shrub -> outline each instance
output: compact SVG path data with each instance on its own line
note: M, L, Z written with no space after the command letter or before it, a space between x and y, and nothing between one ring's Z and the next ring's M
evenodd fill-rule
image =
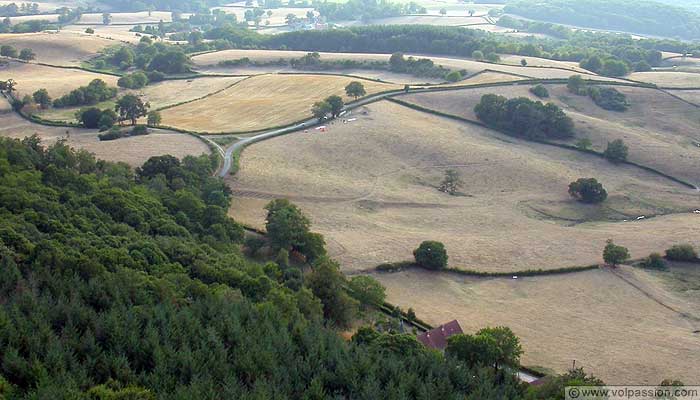
M111 127L108 132L103 134L98 135L99 140L104 141L114 140L127 136L126 132L121 132L119 128L117 127Z
M569 78L567 84L567 89L572 93L578 95L586 95L587 93L586 83L581 75L574 75Z
M165 76L165 74L159 71L148 71L146 74L149 81L152 82L158 82L164 80Z
M612 142L609 142L606 149L604 153L604 157L613 163L617 163L621 162L626 161L628 154L628 148L625 144L621 139L617 139Z
M545 86L544 86L540 84L536 86L531 88L530 87L530 92L536 96L540 98L548 98L549 96L548 90L547 90Z
M458 71L451 71L445 75L445 79L449 82L455 82L459 81L463 79L462 74Z
M88 108L79 110L76 114L76 118L84 127L93 129L99 127L99 123L102 115L102 111L96 107L92 107Z
M642 265L647 268L658 269L665 269L666 267L665 263L662 256L658 253L651 253L642 263Z
M117 81L117 85L124 88L133 89L137 89L145 87L149 82L147 75L142 72L136 72L131 74L123 76Z
M4 45L0 46L0 56L15 58L17 57L18 53L16 48L10 45Z
M570 183L568 192L572 197L581 202L590 204L599 203L605 201L607 197L607 193L601 184L594 178L581 178L574 182Z
M85 33L90 34L94 34L95 32L93 28L87 28L85 31Z
M698 255L694 248L689 244L683 244L679 245L675 245L670 248L666 250L666 258L673 261L679 261L690 262L698 260Z
M613 88L603 88L593 87L588 90L589 95L597 105L604 109L612 111L626 111L629 107L629 103L624 94Z
M472 54L472 58L477 59L475 60L480 60L484 59L484 55L482 51L478 50L475 50Z
M29 48L25 48L20 51L19 56L20 59L27 61L36 59L36 55L33 51L33 50Z
M603 63L600 73L606 76L617 77L627 75L629 72L629 68L625 62L619 60L613 59L606 59Z
M420 245L413 253L417 264L422 267L429 269L436 270L447 268L448 256L444 246L441 242L433 241L423 241Z
M136 125L138 126L134 126L130 133L131 136L148 135L149 133L148 129L146 126L140 125Z
M160 124L162 120L161 114L157 111L152 111L148 113L147 118L147 124L153 126L161 125Z
M113 110L109 109L102 110L102 114L99 120L98 126L101 132L110 129L117 122L118 116Z

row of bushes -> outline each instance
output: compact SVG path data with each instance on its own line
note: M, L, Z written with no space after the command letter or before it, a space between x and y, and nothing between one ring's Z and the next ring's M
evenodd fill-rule
M114 126L105 133L98 135L99 141L105 141L114 140L126 137L135 136L148 135L149 133L147 126L138 125L129 130L123 130L118 127Z

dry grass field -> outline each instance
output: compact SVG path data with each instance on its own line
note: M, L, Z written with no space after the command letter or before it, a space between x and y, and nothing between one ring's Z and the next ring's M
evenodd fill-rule
M38 4L39 10L41 12L51 12L61 7L75 7L77 4L73 1L63 1L47 2L40 1L36 2L31 2ZM13 3L17 4L18 6L22 3L17 1L11 0L0 0L0 6L4 6Z
M631 87L618 87L617 89L626 95L631 104L630 109L625 112L615 112L603 110L592 102L588 97L570 94L564 85L547 85L551 97L547 101L553 102L563 108L575 122L577 138L589 137L595 150L603 151L610 140L623 139L630 149L630 160L649 166L699 185L700 181L697 172L700 168L700 108L694 107L657 90ZM470 89L448 92L413 94L401 97L402 100L411 102L425 107L475 120L473 109L483 95L489 93L499 94L509 98L518 97L528 97L534 100L539 100L529 92L529 86L501 87Z
M87 28L91 28L96 32L90 36L92 36L115 41L130 43L138 43L140 37L134 32L129 31L134 25L108 25L96 24L94 25L69 25L63 28L61 32L67 32L83 34Z
M660 279L643 270L621 267L617 271L597 270L565 275L512 279L477 279L413 270L400 273L374 275L387 287L388 301L405 309L412 307L421 318L435 325L457 318L466 332L473 332L485 326L508 326L520 337L524 350L522 361L525 365L549 367L563 374L571 365L572 361L610 384L657 384L663 379L672 378L690 382L697 378L697 365L700 361L700 335L692 333L700 328L698 304L688 303L669 290ZM669 309L665 305L693 316L688 319Z
M521 60L525 59L527 63L527 66L536 67L552 67L571 70L578 73L591 75L591 72L580 67L578 63L574 62L559 61L536 57L532 57L515 55L500 55L501 63L506 64L520 66L521 64Z
M606 238L611 238L629 247L634 256L639 257L700 233L700 217L688 212L700 204L698 193L633 167L613 165L599 158L553 147L515 140L490 130L414 111L392 103L379 102L352 114L359 119L349 124L334 123L327 133L292 134L253 145L243 153L240 172L230 182L241 198L234 201L231 216L249 224L259 226L264 222L262 206L272 198L287 197L296 202L311 216L315 228L328 238L332 255L340 260L346 271L365 270L382 262L410 259L412 250L422 241L429 239L443 241L449 250L451 266L488 271L505 271L583 265L599 262ZM611 193L604 205L586 206L573 202L567 194L568 184L579 177L597 177ZM447 168L457 169L465 182L461 197L441 194L436 188ZM635 221L638 215L666 214L670 212L683 213Z
M345 101L351 100L345 96L344 87L350 82L357 79L338 76L316 75L301 74L303 75L264 75L251 77L230 88L212 96L183 105L162 110L163 125L201 132L216 133L255 130L284 125L311 116L310 110L313 103L332 95L342 95ZM362 81L368 94L399 88L401 86L366 81Z
M31 95L36 90L43 88L47 89L51 98L57 98L81 86L87 85L91 81L95 79L101 79L111 86L116 86L118 77L110 75L89 72L80 70L51 67L34 64L30 64L17 62L10 62L4 66L0 66L0 80L6 80L11 78L17 82L16 89L20 97L27 94Z
M655 84L660 87L675 88L696 88L700 87L700 74L688 72L672 72L635 72L626 77L636 81Z
M76 32L61 32L49 32L21 34L0 34L0 45L12 45L18 49L31 48L36 54L36 61L38 62L62 66L75 66L79 65L83 62L98 55L99 51L106 47L114 44L114 42L106 39Z
M248 58L253 61L266 62L279 60L280 58L289 59L302 57L310 52L303 51L263 50L247 50L231 49L202 54L191 57L195 67L216 66L220 61L233 60L237 60L243 58ZM319 52L322 60L344 60L348 59L360 61L388 61L391 55L387 54L359 53L339 53Z
M245 78L241 77L205 77L201 78L186 80L169 80L146 86L145 88L137 90L127 90L121 91L121 94L130 93L137 95L150 104L152 110L156 110L189 101L195 100L208 94L225 89ZM58 121L75 121L75 113L81 107L73 107L69 108L52 108L38 112L43 118ZM106 102L95 105L102 109L114 107L114 101L112 100Z
M101 141L97 138L98 132L92 130L45 126L28 122L10 111L3 112L1 108L7 108L7 101L0 99L0 136L6 137L21 138L35 134L42 138L43 144L51 144L61 138L67 138L67 143L73 147L85 149L95 154L98 158L113 161L125 162L134 167L140 166L152 156L170 154L179 157L191 155L209 154L210 150L202 141L190 135L173 133L151 133L150 135L127 138L110 141Z
M111 13L112 18L111 23L116 25L121 24L140 24L151 23L156 24L161 20L164 22L172 22L172 13L167 11L153 11L150 16L146 10L142 12L134 12L130 13L122 12L117 12ZM102 13L85 13L78 22L81 24L93 24L97 25L102 24L103 20ZM183 14L183 18L187 18L190 14Z
M669 90L668 92L685 100L696 105L700 106L700 90Z

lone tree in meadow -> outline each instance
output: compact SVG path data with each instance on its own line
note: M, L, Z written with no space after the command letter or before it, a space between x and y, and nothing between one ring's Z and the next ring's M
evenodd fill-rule
M628 260L630 256L628 249L622 246L615 245L612 240L613 239L608 239L605 247L603 253L603 258L606 264L614 267Z
M352 97L356 100L360 97L364 96L366 93L365 89L362 83L358 81L352 81L345 87L345 91L348 96Z
M604 153L605 158L614 163L618 163L626 161L628 154L628 148L621 138L616 140L609 142L606 149Z
M577 181L570 183L568 191L573 198L581 202L591 204L600 203L606 200L607 196L607 192L599 182L594 178L579 178Z
M135 125L138 118L146 116L150 105L147 103L144 104L140 98L134 95L125 95L116 102L115 110L119 115L121 120L130 120L132 125Z
M435 270L443 269L447 266L448 256L444 246L441 242L433 241L423 241L417 249L413 252L416 264L424 268Z
M446 193L450 195L455 195L463 184L462 180L460 178L459 174L456 170L450 169L445 172L444 178L439 187L439 191Z

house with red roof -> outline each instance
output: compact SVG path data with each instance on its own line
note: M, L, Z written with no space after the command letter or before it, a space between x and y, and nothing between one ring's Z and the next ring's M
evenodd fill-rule
M437 327L427 332L425 332L417 336L417 339L427 347L437 350L444 351L447 346L447 339L454 335L463 334L463 330L456 319L447 323Z

